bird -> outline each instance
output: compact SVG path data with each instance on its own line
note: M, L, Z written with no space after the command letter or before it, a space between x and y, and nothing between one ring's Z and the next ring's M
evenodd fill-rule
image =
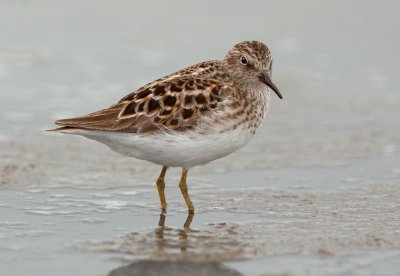
M79 135L102 143L119 153L138 159L144 160L163 166L156 182L162 212L166 212L167 208L165 193L165 177L168 167L181 167L182 171L179 186L188 209L188 214L194 214L195 209L188 192L187 179L188 171L195 166L203 165L226 156L238 150L248 143L261 125L269 108L272 90L282 100L282 94L271 79L273 61L270 50L264 43L257 41L243 41L236 44L230 49L222 60L211 60L198 63L153 81L135 90L107 108L79 117L54 121L60 127L50 130L61 133Z

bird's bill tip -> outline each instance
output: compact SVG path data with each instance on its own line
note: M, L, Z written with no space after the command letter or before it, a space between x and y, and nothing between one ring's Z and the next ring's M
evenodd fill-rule
M268 73L266 72L262 72L259 76L260 81L262 82L272 89L277 95L280 99L283 99L283 97L281 93L274 83L272 81Z

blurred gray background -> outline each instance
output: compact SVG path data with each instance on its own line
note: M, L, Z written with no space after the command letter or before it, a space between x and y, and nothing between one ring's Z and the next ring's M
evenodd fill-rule
M45 139L50 143L59 137L44 137L43 130L54 127L52 123L57 118L81 115L111 105L126 94L154 79L195 63L209 59L222 59L229 48L240 40L261 40L271 48L274 59L273 78L284 94L284 100L273 99L271 111L264 125L269 131L262 131L252 145L259 149L248 153L268 155L276 162L299 164L341 163L345 160L373 155L399 139L399 79L397 75L400 65L398 32L400 23L397 14L398 5L396 1L249 1L245 3L238 1L116 1L2 1L0 12L0 110L1 126L0 139L4 141L21 138L40 143ZM272 166L271 162L249 166ZM80 138L73 137L72 144Z

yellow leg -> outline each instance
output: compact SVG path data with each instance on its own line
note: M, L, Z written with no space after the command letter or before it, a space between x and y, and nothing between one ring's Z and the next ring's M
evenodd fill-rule
M164 177L168 168L169 167L164 166L163 167L159 176L156 182L160 200L161 204L162 211L165 212L167 207L165 195L164 191L165 187Z
M188 207L189 214L194 214L194 207L189 195L186 181L188 170L187 168L183 168L182 170L182 174L181 179L179 185L180 188L185 201Z
M158 226L163 227L164 227L165 223L166 216L165 212L162 212L160 215L159 219L159 223Z
M189 213L186 220L184 224L184 229L189 229L193 219L194 214Z

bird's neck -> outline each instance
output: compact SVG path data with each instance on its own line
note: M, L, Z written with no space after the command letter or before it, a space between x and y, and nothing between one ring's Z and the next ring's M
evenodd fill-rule
M246 108L246 117L250 120L247 120L248 128L252 134L255 134L257 130L261 125L268 111L270 103L270 91L265 85L257 89L250 89L245 92L245 97L248 104Z

